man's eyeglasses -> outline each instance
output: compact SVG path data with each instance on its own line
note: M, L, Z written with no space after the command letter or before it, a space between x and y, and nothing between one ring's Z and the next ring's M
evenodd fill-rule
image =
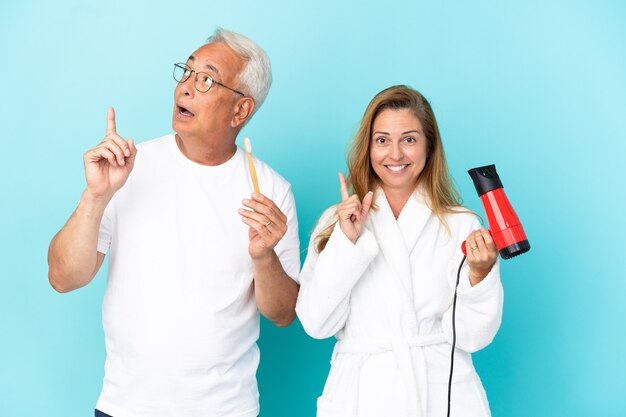
M245 97L246 95L242 92L227 86L211 78L211 76L207 73L194 71L183 63L174 64L173 77L177 82L182 83L188 80L194 72L196 74L194 86L200 92L204 93L209 91L214 83Z

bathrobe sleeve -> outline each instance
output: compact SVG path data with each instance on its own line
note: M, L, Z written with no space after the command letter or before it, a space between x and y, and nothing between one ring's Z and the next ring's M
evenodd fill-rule
M312 235L309 245L307 256L302 270L300 274L300 289L296 307L296 312L306 332L312 337L320 339L331 337L343 328L350 311L350 295L353 288L377 254L379 249L373 233L365 227L355 245L346 237L337 222L324 250L318 254L315 245L315 237L335 219L336 206L332 206L322 215Z
M456 317L457 348L472 353L485 347L493 340L501 324L504 294L500 279L499 262L499 257L487 276L479 283L472 287L469 278L469 268L466 261L462 267L458 289ZM443 319L443 328L447 339L452 342L452 304L444 314ZM454 282L456 282L456 275L461 258L460 256L454 268ZM477 230L480 226L477 219L472 226L472 230Z

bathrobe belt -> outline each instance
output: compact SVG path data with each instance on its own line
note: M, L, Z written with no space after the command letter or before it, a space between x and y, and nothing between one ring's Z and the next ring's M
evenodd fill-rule
M409 338L399 338L383 340L370 340L350 338L340 340L336 343L333 353L333 360L340 354L359 354L364 355L359 365L357 379L360 382L360 373L363 365L370 356L390 352L394 354L398 367L407 388L408 410L408 416L425 416L427 412L427 370L423 347L447 342L443 333L437 334L417 336ZM359 385L357 381L357 393L353 412L356 417L359 395ZM411 353L412 348L417 348L415 351L418 363L414 363Z

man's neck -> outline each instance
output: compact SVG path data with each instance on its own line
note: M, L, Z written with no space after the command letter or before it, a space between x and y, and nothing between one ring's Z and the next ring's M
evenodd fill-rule
M180 135L176 134L176 144L183 155L188 159L198 164L210 166L215 166L220 165L226 162L235 154L236 150L235 140L213 139L209 138L205 139L191 138L187 137L183 139Z

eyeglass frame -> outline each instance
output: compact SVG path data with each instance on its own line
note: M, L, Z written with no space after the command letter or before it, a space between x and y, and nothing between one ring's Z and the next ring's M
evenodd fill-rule
M232 88L216 80L206 72L198 72L190 68L184 63L176 63L172 74L174 79L180 84L185 82L192 77L193 73L196 73L194 84L194 88L198 91L202 93L208 92L211 88L214 83L236 93L243 97L247 97L247 95L240 91ZM197 86L197 78L200 73L206 76L208 80L211 80L211 84L207 90L205 91L200 90ZM177 80L175 75L176 68L180 68L191 73L185 78L183 72L183 76L181 80Z

